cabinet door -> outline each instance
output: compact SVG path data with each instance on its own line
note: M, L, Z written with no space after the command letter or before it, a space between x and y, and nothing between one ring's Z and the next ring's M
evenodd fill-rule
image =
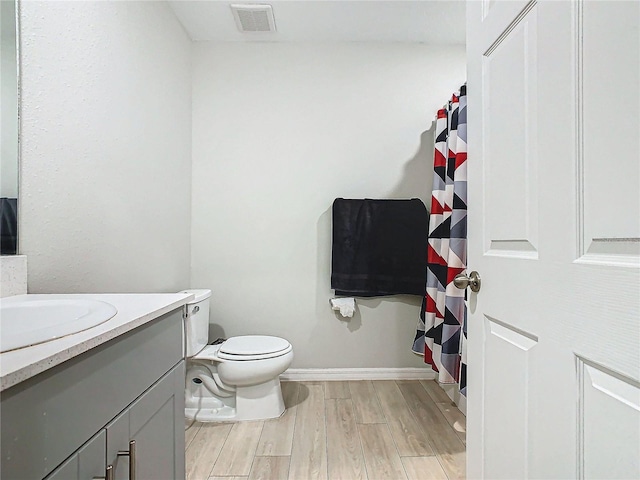
M107 461L114 466L115 480L129 480L130 474L131 451L135 451L133 461L136 471L135 480L179 480L185 478L184 453L184 382L185 377L184 362L180 362L111 423L107 427ZM131 441L135 441L135 447L131 448Z
M46 477L46 480L92 480L95 478L104 478L106 466L106 432L103 428L102 430L81 447L78 452L73 455L59 467Z

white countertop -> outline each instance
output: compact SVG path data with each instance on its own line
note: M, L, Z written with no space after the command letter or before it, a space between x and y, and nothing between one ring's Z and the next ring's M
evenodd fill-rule
M177 294L72 294L28 295L33 298L38 297L44 299L67 298L80 298L98 300L113 304L119 312L108 321L87 330L44 343L7 352L0 354L0 391L4 390L121 335L182 306L194 298L193 294L175 293ZM27 295L19 295L2 299L15 301Z

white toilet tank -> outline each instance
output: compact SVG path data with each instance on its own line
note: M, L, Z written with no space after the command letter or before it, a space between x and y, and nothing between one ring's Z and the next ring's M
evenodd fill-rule
M211 295L211 290L207 289L195 289L191 290L185 290L179 293L195 294L195 298L187 304L186 335L186 357L192 357L198 353L208 344L209 326L209 299Z

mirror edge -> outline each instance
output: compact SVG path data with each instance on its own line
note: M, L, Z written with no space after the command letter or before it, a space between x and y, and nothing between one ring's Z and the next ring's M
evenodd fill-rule
M16 63L17 113L17 177L18 188L17 197L17 230L16 255L25 255L22 251L23 213L23 209L21 203L23 187L22 182L23 177L22 174L22 80L21 76L22 70L21 41L22 37L21 30L21 0L14 0L16 39L15 43L16 55Z

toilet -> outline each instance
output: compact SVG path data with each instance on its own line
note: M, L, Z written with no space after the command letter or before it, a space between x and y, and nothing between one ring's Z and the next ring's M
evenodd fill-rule
M187 369L185 395L185 415L187 419L203 422L229 422L247 420L259 420L279 417L285 409L279 377L291 364L293 357L292 345L286 340L279 337L260 335L249 335L232 337L217 345L208 345L209 321L209 306L210 290L200 289L180 292L194 294L195 298L188 304L185 325Z

